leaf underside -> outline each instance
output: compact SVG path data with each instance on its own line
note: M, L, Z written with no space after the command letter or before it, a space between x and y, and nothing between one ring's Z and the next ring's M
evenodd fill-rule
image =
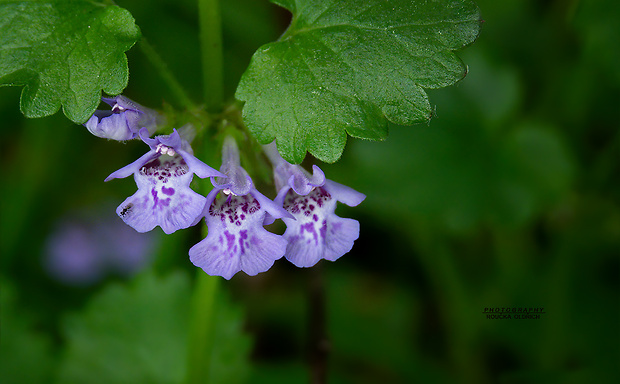
M246 102L242 113L247 126L261 143L266 144L276 140L281 155L290 162L300 163L308 152L323 161L334 162L341 156L348 134L354 137L373 140L385 140L388 121L402 125L409 125L430 120L432 112L425 89L439 88L453 84L465 76L467 68L453 51L473 42L478 35L480 24L479 8L470 0L280 0L275 2L291 11L293 18L291 25L279 41L262 46L255 54L237 89L236 98Z
M77 123L82 123L90 117L100 102L102 89L106 94L115 95L121 93L128 83L128 67L125 52L133 46L140 36L140 32L129 12L116 6L107 6L94 1L82 0L13 1L1 0L0 8L0 86L24 86L21 97L20 107L26 117L41 117L53 114L62 106L66 117Z

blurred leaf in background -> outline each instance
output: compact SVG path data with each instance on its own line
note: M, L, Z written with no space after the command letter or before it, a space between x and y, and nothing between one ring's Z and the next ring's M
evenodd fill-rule
M92 298L83 312L74 314L63 321L63 329L67 342L67 350L60 368L58 382L63 383L122 383L133 382L178 383L182 381L184 372L190 292L190 283L185 275L175 274L166 279L157 278L147 274L136 278L128 288L117 284L108 287Z
M126 383L130 382L169 383L182 383L185 377L190 299L191 295L190 282L184 273L176 273L164 278L154 276L151 272L146 272L131 282L130 286L111 285L92 298L85 310L67 317L63 322L63 328L67 343L67 350L63 356L57 383ZM249 346L247 337L241 333L241 311L231 305L226 297L220 296L217 301L215 317L215 337L211 375L208 382L227 383L240 383L247 372L246 359Z

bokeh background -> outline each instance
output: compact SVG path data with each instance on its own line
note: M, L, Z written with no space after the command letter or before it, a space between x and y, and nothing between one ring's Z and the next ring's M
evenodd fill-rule
M350 186L368 196L358 208L339 207L339 215L359 219L362 232L352 251L334 263L321 262L318 268L299 270L282 259L269 271L253 278L239 275L222 284L216 315L218 327L212 383L293 383L310 381L313 332L324 326L328 339L327 367L329 383L620 383L620 134L618 118L620 95L620 1L478 0L484 22L478 42L458 53L469 67L469 76L453 87L428 92L437 114L429 124L410 127L391 126L389 139L381 143L349 140L341 162L322 166L328 178ZM102 183L106 176L144 153L143 143L113 143L93 136L61 115L31 120L19 114L19 88L4 88L0 90L1 142L1 306L0 381L6 383L181 383L184 378L192 284L196 274L186 251L202 237L198 227L164 237L159 228L147 235L137 235L115 218L114 207L136 189L132 179ZM117 3L131 11L143 33L195 101L201 96L197 11L195 2L187 0L121 0ZM291 18L286 11L263 0L222 1L227 95L231 98L239 78L258 46L278 38ZM138 46L129 51L130 83L124 94L150 108L180 107ZM542 307L546 313L536 320L490 320L482 313L486 307ZM324 324L316 314L316 298L325 309ZM265 169L253 176L269 188Z

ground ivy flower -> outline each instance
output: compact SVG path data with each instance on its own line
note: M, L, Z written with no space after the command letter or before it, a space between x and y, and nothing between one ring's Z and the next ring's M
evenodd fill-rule
M139 190L123 202L117 209L117 213L123 221L139 232L147 232L159 225L166 234L172 233L179 229L187 228L195 223L202 212L206 201L205 197L191 190L189 186L194 174L201 178L216 176L226 176L205 164L193 156L191 148L186 140L182 139L176 129L172 134L149 138L147 129L143 127L140 131L140 138L150 147L150 151L134 162L109 175L105 181L117 178L124 178L133 174Z
M356 191L351 188L327 179L318 166L314 165L312 176L300 166L288 163L278 153L274 143L264 147L274 167L275 182L279 192L274 202L286 209L296 219L283 218L287 228L283 236L287 240L288 244L285 256L289 261L299 267L311 267L322 259L334 261L351 250L354 242L359 236L359 222L352 219L339 217L335 214L336 202L339 201L350 206L357 206L365 199L365 195Z
M214 188L207 197L204 214L208 229L208 236L190 249L189 253L191 261L210 275L216 275L229 279L240 270L251 276L269 269L275 261L284 255L287 243L281 236L268 232L264 227L264 220L267 212L274 218L293 217L282 208L256 190L250 177L240 165L238 149L234 139L228 136L223 145L223 161L220 171L229 177L225 179L211 178Z
M122 141L133 139L137 137L141 128L146 128L150 135L154 133L158 125L162 124L163 117L154 110L144 107L124 96L120 95L112 98L102 98L102 101L111 106L111 110L96 110L88 121L84 125L93 135L104 138Z

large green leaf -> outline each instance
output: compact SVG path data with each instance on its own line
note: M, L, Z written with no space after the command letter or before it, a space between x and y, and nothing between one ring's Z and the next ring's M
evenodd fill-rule
M292 24L279 41L265 45L256 52L237 89L236 98L246 102L243 113L246 124L260 142L266 144L276 139L279 151L286 160L297 163L302 161L307 151L323 161L334 162L340 158L348 136L381 141L387 137L387 121L407 125L429 120L433 112L424 89L445 87L463 78L467 72L466 67L452 51L473 42L478 35L480 24L479 9L471 0L280 0L276 2L293 12Z
M20 1L0 0L0 81L0 86L24 86L21 98L21 110L28 117L40 117L54 114L62 106L66 117L80 124L89 118L99 103L102 91L112 95L118 94L126 87L128 80L128 68L125 53L140 38L140 32L129 12L116 6L107 6L100 2L84 0L44 0Z
M146 272L128 285L113 284L94 297L83 311L66 318L64 329L67 340L67 349L59 371L57 383L123 384L128 383L147 383L178 384L184 381L186 373L187 343L188 337L191 291L189 280L185 274L178 273L162 278L154 276L151 272ZM217 307L213 315L215 331L211 362L204 362L212 365L209 382L226 384L241 382L245 373L250 344L248 338L242 331L242 312L229 301L227 294L216 298Z

